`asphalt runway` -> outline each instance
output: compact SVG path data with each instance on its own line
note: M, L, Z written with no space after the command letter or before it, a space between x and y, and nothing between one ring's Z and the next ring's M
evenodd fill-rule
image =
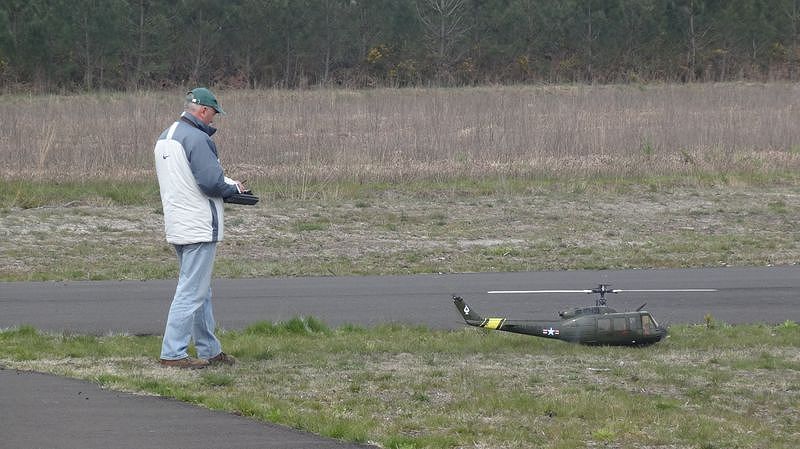
M98 385L83 381L42 374L0 368L0 447L19 449L161 449L355 449L372 447L340 442L280 426L261 423L234 415L214 411L173 400L150 396L140 396L101 389Z
M347 323L368 326L391 322L423 325L437 329L456 329L464 326L451 301L452 294L462 296L477 313L525 319L555 319L558 311L568 307L594 304L594 295L581 294L488 295L489 290L589 289L606 282L619 289L663 289L712 288L720 291L711 293L624 293L607 296L608 304L618 310L634 310L644 303L658 321L668 323L701 323L708 313L716 320L733 324L742 323L800 321L800 266L655 270L488 273L399 276L269 278L228 280L219 278L213 282L215 314L218 326L225 329L240 329L258 321L281 321L297 316L312 316L334 327ZM137 281L0 283L0 329L26 324L47 331L66 331L102 335L110 333L161 334L176 281Z
M368 326L391 322L423 325L438 329L456 329L464 326L451 301L452 294L460 295L479 313L530 319L553 319L558 310L571 306L593 304L594 296L583 294L489 295L488 290L589 289L600 283L610 283L616 289L716 288L715 293L624 293L608 296L608 304L620 310L634 309L647 302L647 309L661 322L678 323L702 322L708 313L721 322L736 323L800 321L800 267L782 267L675 270L593 271L354 277L273 278L214 281L214 307L219 326L236 330L258 321L281 321L299 315L316 317L333 327L346 323ZM216 412L166 399L138 396L104 390L90 382L0 368L0 446L19 448L220 448L337 448L360 447L277 426L260 423L226 413ZM161 335L176 281L156 281L0 283L0 329L27 324L46 331L97 334L120 333Z

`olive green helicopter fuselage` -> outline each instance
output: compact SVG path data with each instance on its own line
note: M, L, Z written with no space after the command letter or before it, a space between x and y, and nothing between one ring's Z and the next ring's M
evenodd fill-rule
M619 312L604 305L571 309L559 313L561 320L518 320L499 317L484 318L478 314L457 295L453 299L456 307L468 325L486 329L503 331L590 345L631 346L647 346L661 341L667 334L666 328L660 326L647 311L641 310L626 312Z

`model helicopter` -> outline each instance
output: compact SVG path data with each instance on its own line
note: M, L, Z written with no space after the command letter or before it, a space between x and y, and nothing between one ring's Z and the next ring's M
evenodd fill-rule
M644 310L645 303L634 311L620 312L606 305L606 294L611 293L616 294L626 292L713 292L717 289L662 289L634 290L610 289L610 284L599 284L596 288L584 290L539 290L517 291L489 291L488 294L580 293L597 294L595 306L575 308L559 312L560 320L545 321L541 320L515 320L504 318L483 318L467 305L461 297L453 296L454 304L468 325L493 330L497 330L530 335L589 345L634 346L647 346L661 341L667 334L667 328L659 325L649 312Z

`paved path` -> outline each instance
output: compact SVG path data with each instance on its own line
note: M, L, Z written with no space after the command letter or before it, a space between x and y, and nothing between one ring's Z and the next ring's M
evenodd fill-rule
M707 313L727 323L760 322L778 323L790 319L800 321L800 266L766 268L730 268L691 270L657 270L491 273L443 275L293 278L271 278L232 280L218 279L213 282L215 313L219 327L238 330L258 320L277 321L300 315L311 315L333 326L349 323L368 326L388 322L422 324L437 329L454 329L464 325L451 303L451 294L458 294L479 312L534 319L554 319L557 311L565 307L592 304L595 298L585 294L487 295L488 290L548 289L587 289L603 282L624 289L718 288L718 293L637 293L608 295L609 305L620 310L635 309L645 302L649 311L659 320L672 323L699 323ZM124 332L135 334L161 334L176 281L141 281L14 283L0 283L0 329L28 323L39 329L97 334Z
M226 413L217 412L172 400L155 397L137 396L100 389L96 384L43 374L0 369L0 447L12 449L127 449L169 448L174 449L341 449L366 447L341 443L314 435L278 426L261 423Z
M333 326L350 323L368 326L386 322L414 323L442 329L464 327L450 300L452 294L461 295L479 312L535 319L552 319L560 308L591 303L593 298L587 295L487 295L488 290L544 289L586 289L602 282L624 289L719 288L719 293L691 294L654 293L609 295L609 304L619 309L636 309L643 301L658 320L674 323L702 322L707 313L727 323L800 321L800 267L730 268L692 270L589 271L530 273L493 273L421 276L281 278L214 281L215 313L222 328L238 329L260 320L276 321L309 314ZM254 448L334 448L357 447L284 428L258 423L226 413L214 412L169 400L105 391L91 383L40 374L0 369L0 447L19 448ZM175 281L0 283L0 329L26 324L45 330L103 334L108 333L161 334Z

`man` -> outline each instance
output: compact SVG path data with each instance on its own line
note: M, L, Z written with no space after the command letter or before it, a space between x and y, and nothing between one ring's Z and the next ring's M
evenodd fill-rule
M211 137L217 130L211 126L216 114L225 114L214 95L206 88L200 87L187 92L185 109L180 118L161 134L155 146L154 155L164 215L166 240L175 247L179 264L179 279L169 312L163 339L160 362L163 366L194 369L203 368L210 364L234 365L235 359L223 352L219 341L214 334L215 324L211 301L212 294L210 286L217 242L223 241L223 198L246 191L242 183L225 178L219 161L216 147ZM190 339L194 339L198 358L191 358L187 353Z

